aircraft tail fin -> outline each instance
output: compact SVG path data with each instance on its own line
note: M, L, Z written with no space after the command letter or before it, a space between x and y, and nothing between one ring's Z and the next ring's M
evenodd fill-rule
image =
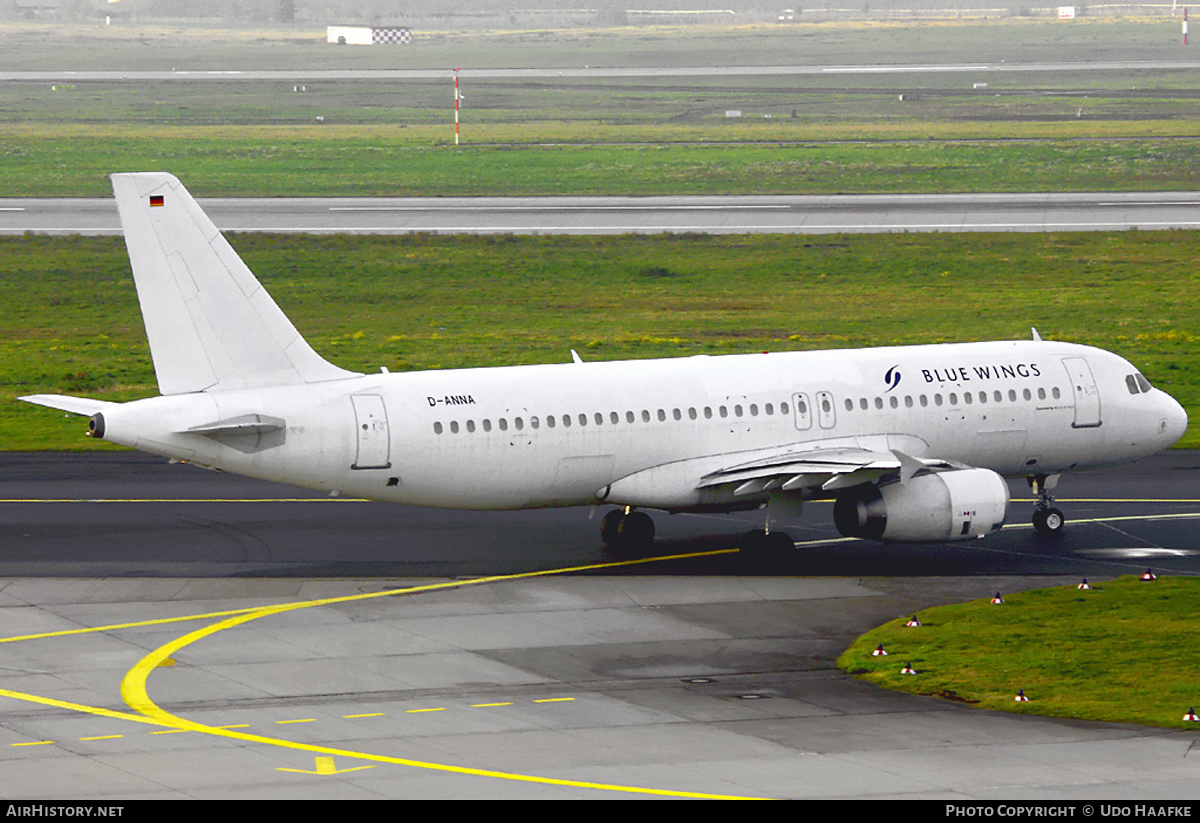
M221 389L249 388L319 382L356 376L324 360L309 346L177 178L167 173L112 174L112 181L160 391L166 395Z

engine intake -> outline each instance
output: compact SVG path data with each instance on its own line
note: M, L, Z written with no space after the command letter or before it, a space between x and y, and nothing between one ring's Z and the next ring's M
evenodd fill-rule
M888 542L942 542L981 537L1002 527L1007 511L1010 493L1002 476L988 469L963 469L915 476L908 480L879 485L869 484L853 487L837 497L834 507L835 524L842 535Z

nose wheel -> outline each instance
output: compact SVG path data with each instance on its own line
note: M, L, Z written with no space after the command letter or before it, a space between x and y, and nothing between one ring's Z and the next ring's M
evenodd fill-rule
M1049 536L1053 536L1061 534L1065 526L1065 517L1062 511L1053 507L1035 509L1032 520L1033 524L1038 533Z
M1031 488L1038 496L1038 501L1033 515L1032 522L1038 533L1047 536L1058 536L1064 531L1066 519L1062 511L1053 505L1054 499L1051 493L1056 486L1060 475L1033 475L1027 479Z

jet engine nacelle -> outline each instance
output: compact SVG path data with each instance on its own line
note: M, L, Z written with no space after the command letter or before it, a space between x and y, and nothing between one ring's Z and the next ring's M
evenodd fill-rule
M981 537L1000 528L1006 516L1009 500L1008 486L1001 476L989 469L962 469L921 475L883 485L866 484L849 489L836 499L834 509L835 523L841 535L889 542L941 542Z

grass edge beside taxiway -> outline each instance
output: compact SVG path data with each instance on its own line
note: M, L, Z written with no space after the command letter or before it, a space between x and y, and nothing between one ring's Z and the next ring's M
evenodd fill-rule
M1079 589L1077 584L1002 595L1003 603L994 604L991 597L921 610L917 628L907 625L914 615L903 615L858 637L838 659L839 669L887 689L950 700L980 708L1051 717L1140 724L1166 728L1199 730L1198 723L1182 719L1190 709L1200 705L1200 690L1194 674L1200 661L1193 628L1200 613L1200 578L1165 576L1151 582L1129 575ZM871 654L881 645L888 653L885 657ZM1022 690L1029 702L1015 699ZM901 673L907 665L917 673Z

